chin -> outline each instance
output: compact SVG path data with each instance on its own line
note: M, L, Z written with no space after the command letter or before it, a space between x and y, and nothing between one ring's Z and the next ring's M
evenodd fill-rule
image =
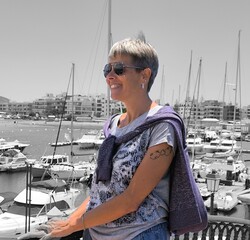
M117 94L111 94L111 98L114 100L118 101L122 101L121 100L118 95L117 97Z
M121 96L120 92L111 90L110 94L112 99L115 100L121 101L119 100L121 100Z

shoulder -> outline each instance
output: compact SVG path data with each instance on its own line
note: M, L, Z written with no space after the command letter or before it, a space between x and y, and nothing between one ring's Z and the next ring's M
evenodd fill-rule
M161 143L166 143L171 146L175 149L176 145L175 143L176 139L174 131L173 126L167 122L163 121L165 122L161 122L155 126L151 129L151 138L149 146L151 147L152 146L157 145Z

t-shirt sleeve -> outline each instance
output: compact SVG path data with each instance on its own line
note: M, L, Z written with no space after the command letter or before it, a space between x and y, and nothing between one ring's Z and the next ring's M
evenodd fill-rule
M171 146L172 146L174 150L176 145L175 142L175 136L173 127L168 123L166 122L162 122L164 123L160 123L153 127L151 134L151 138L150 140L149 147L151 147L162 143L166 143Z

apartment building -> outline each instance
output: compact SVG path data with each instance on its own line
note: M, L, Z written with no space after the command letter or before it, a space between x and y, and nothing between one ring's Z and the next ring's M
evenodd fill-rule
M64 110L64 115L71 115L72 109L72 96L66 96L66 92L55 96L52 94L48 94L29 103L22 103L12 102L8 99L0 96L0 112L6 112L7 114L34 115L45 117L49 115L61 115ZM180 103L175 105L175 110L181 115L185 122L187 124L191 125L200 123L203 118L212 118L225 121L232 121L234 118L234 105L231 104L225 105L215 100L207 100L200 103L189 101L185 103ZM73 110L74 116L85 117L106 117L112 114L125 111L125 107L119 102L111 100L109 102L109 108L107 105L107 99L105 94L99 94L101 95L89 96L74 95L74 99ZM236 110L236 120L242 119L242 117L250 118L250 105L240 111L239 107Z
M2 97L0 95L0 112L4 113L3 114L8 112L9 110L9 104L10 100L8 98Z

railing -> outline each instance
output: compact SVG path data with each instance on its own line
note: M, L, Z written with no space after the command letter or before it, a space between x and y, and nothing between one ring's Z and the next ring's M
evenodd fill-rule
M209 222L207 228L197 233L187 233L183 235L177 236L171 236L171 240L250 240L250 220L229 217L214 215L209 215L208 218Z
M209 222L207 228L197 233L187 233L183 235L177 236L172 235L170 240L250 240L250 220L229 217L214 215L209 215L208 218ZM74 233L69 236L61 238L61 240L80 240L82 236L82 231ZM30 240L35 240L35 238L31 238Z

